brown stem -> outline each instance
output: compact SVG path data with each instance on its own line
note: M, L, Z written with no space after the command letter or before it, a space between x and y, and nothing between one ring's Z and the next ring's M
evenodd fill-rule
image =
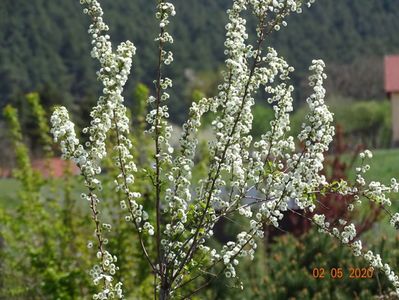
M134 215L132 206L129 197L129 191L128 193L129 187L127 181L127 176L124 163L123 162L121 150L118 146L118 156L119 166L123 176L123 180L124 188L126 195L128 199L128 205L130 216L138 234L141 247L143 254L147 260L151 267L154 273L156 273L156 269L150 258L147 250L145 246L143 237L141 232L139 228L139 225L136 220ZM120 133L117 121L116 122L116 118L115 109L113 112L113 121L115 125L115 129L117 141L117 145L121 145Z
M163 267L161 264L161 244L160 246L161 238L161 212L160 208L161 196L160 164L161 164L160 159L161 150L160 143L160 117L161 91L162 67L162 55L164 43L163 44L162 37L165 31L163 26L162 28L161 26L160 33L158 57L158 69L156 90L157 94L156 101L156 108L155 131L155 159L156 175L155 179L156 197L156 236L157 258L158 265L160 274L163 275ZM160 0L161 5L165 0ZM162 10L161 14L162 16L164 12Z

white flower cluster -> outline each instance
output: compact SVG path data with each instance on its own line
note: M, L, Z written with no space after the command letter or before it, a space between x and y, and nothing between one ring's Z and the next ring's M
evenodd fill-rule
M324 215L314 214L313 219L313 220L317 226L318 224L318 226L323 229L327 227L328 227L325 223L325 217Z
M397 229L399 228L399 213L395 213L391 218L390 220L390 224Z
M287 15L291 12L302 13L302 5L305 3L308 8L316 1L314 0L305 1L297 0L250 0L248 1L241 1L241 3L250 3L253 7L253 13L258 16L263 16L269 13L274 13L281 18L285 17ZM274 24L273 29L277 31L280 29L280 25L287 26L287 24L284 20L281 24Z
M50 120L52 125L51 133L53 134L55 142L59 142L64 159L74 159L75 155L76 147L79 146L79 141L76 137L76 134L74 128L74 123L70 121L68 112L65 107L58 107L55 111ZM77 160L77 164L85 163L84 161Z
M160 23L160 32L158 36L155 40L159 43L159 68L158 77L154 82L156 86L156 96L150 96L148 100L148 105L155 107L147 114L146 121L150 126L146 133L153 135L156 145L156 154L155 154L157 174L157 184L159 184L160 177L159 175L160 165L165 164L169 165L172 163L172 159L171 155L174 151L173 147L170 145L169 140L172 134L172 127L167 120L169 117L168 107L165 102L171 97L166 91L166 90L172 87L173 83L171 79L166 77L162 78L162 65L170 65L173 61L173 52L165 50L165 44L173 44L173 39L166 29L170 22L168 19L176 14L173 4L163 1L159 1L157 8L156 17Z
M388 186L376 181L372 181L367 184L365 179L362 174L366 173L370 169L369 165L364 163L366 159L371 159L373 156L371 150L366 150L360 153L359 155L361 159L361 165L356 168L357 175L356 182L359 185L353 189L354 192L358 192L366 198L371 201L373 201L382 206L391 206L391 201L389 197L391 193L399 193L399 185L394 177L391 180L391 184ZM356 198L358 199L358 204L362 203L361 202L360 198Z
M391 281L393 285L396 289L396 293L399 294L399 279L398 275L396 275L394 271L392 271L390 266L388 264L384 264L382 268L380 266L380 269L384 272L387 277L389 281ZM372 256L373 255L370 255L370 259Z
M219 86L219 95L214 98L201 100L198 104L194 103L190 110L190 117L183 127L184 132L181 140L182 154L176 159L173 179L175 186L166 190L168 202L172 213L179 220L172 226L167 225L165 233L171 237L184 232L184 225L188 226L185 209L191 200L198 225L204 233L191 229L192 236L185 242L163 240L175 263L177 257L184 262L184 257L189 256L195 243L202 246L217 221L237 208L240 214L249 218L252 230L241 234L251 240L256 236L264 236L260 226L265 220L277 227L288 207L288 203L292 198L300 208L313 210L315 206L314 200L308 197L310 191L316 191L328 185L324 176L319 174L323 167L324 155L334 135L333 116L324 102L325 92L323 82L326 77L324 73L324 63L320 60L313 61L310 70L313 74L310 78L310 84L314 92L307 100L310 110L307 121L298 137L304 146L303 152L298 154L294 153L295 147L293 138L289 134L289 114L292 110L292 87L285 83L293 69L270 48L266 55L262 56L260 49L255 50L245 43L248 37L246 30L246 22L240 15L247 7L247 1L235 1L232 8L228 11L229 17L226 39L227 70L225 74L225 82ZM197 143L196 134L201 123L201 116L209 110L222 113L212 123L217 139L210 144L212 159L208 178L201 181L196 197L192 200L191 181L191 172ZM251 109L254 103L253 95L260 85L264 85L268 93L273 95L268 101L274 104L275 120L271 122L271 128L260 140L252 144L252 137L248 135L251 129L253 119ZM235 277L236 254L240 256L251 255L255 249L245 250L240 248L240 242L228 242L220 253L214 249L210 251L212 261L223 261L225 265L225 276ZM343 232L334 227L337 237L345 244L350 244L356 254L360 255L362 241L353 241L356 235L355 226L351 224L344 227ZM267 11L283 12L283 2L273 1L274 8L264 4L268 1L249 1L258 16ZM265 199L242 205L242 200L252 187L251 180ZM343 194L355 193L357 188L350 188L346 182L339 182L337 192ZM324 216L316 217L316 221L321 227L322 231L328 232L330 223L325 222ZM221 178L222 173L231 175L228 188L226 180ZM251 58L259 64L251 70L249 63ZM255 214L250 205L259 203ZM283 82L273 87L276 78ZM258 36L262 38L262 30L258 30ZM254 146L255 151L250 152L250 145ZM365 150L365 156L370 157L370 153ZM286 2L295 7L294 1ZM186 249L188 256L183 253L182 248ZM178 249L176 254L170 253ZM232 189L227 193L226 188Z
M357 240L350 244L351 247L353 252L354 256L361 256L363 247L362 244L361 240Z
M341 239L342 243L346 244L353 240L356 236L356 230L354 224L350 224L350 225L344 227L344 229L342 233L341 234Z
M164 233L170 236L179 233L183 230L182 226L187 222L187 218L186 214L187 208L187 203L191 201L191 188L192 169L194 165L194 158L196 149L198 142L197 135L199 128L201 125L201 118L205 112L209 111L210 100L205 98L196 103L193 103L190 109L189 119L187 121L183 126L183 133L180 142L180 154L176 157L169 180L174 184L174 188L168 188L166 191L165 201L166 199L172 218L172 224L175 223L175 227L169 226ZM168 230L169 228L175 230Z
M135 53L135 46L129 41L121 43L114 52L109 35L105 33L110 30L103 20L103 12L97 0L81 0L80 2L84 7L84 13L90 16L92 22L88 31L92 38L92 57L97 59L100 63L101 67L97 74L103 85L103 94L99 99L97 104L90 113L92 120L89 127L84 129L82 133L86 133L90 136L84 147L79 142L73 129L73 124L69 119L66 109L61 107L56 110L51 119L52 125L52 132L56 141L60 140L61 149L65 158L73 159L79 167L85 179L86 185L90 188L90 193L84 197L89 201L97 225L96 234L101 248L100 255L101 263L100 272L93 272L94 282L104 281L103 291L95 295L95 299L105 299L122 298L121 283L112 284L112 278L117 268L111 268L116 260L111 254L102 250L102 246L105 242L99 224L97 207L99 200L93 192L97 189L101 189L101 183L96 177L101 171L100 163L107 154L105 143L108 131L112 128L117 132L118 144L115 149L116 155L116 164L121 170L121 174L117 179L117 187L127 193L131 214L138 218L142 216L142 207L136 203L128 186L132 183L134 178L131 173L136 171L130 152L131 142L128 138L129 128L129 120L126 116L126 109L123 104L122 92L132 65L132 58Z
M93 279L93 283L97 286L100 282L104 282L104 287L102 291L98 293L93 295L93 299L103 300L110 299L123 299L122 283L118 283L113 286L112 283L113 279L112 274L113 276L118 268L115 264L117 260L116 256L113 256L105 250L105 253L98 252L97 257L103 261L100 267L98 264L94 266L90 273Z
M395 178L392 178L391 181L391 185L390 187L392 192L394 193L398 193L399 191L399 184Z
M366 158L371 159L373 156L371 151L366 149L366 150L360 153L359 155L361 159L365 159Z
M132 58L135 53L135 46L129 41L120 44L115 52L112 50L112 46L109 35L105 34L109 29L107 25L103 22L103 12L99 3L95 0L80 0L81 4L85 5L84 12L92 18L92 23L89 29L89 33L92 37L92 56L100 62L101 68L97 74L99 80L104 84L103 94L90 114L92 118L91 126L83 131L89 133L89 141L86 146L89 147L90 159L97 164L106 156L105 140L108 132L112 126L118 126L121 132L128 132L129 128L128 121L125 116L125 109L123 105L123 98L121 94L128 77L132 64ZM128 141L126 147L130 147Z
M368 252L363 255L363 256L369 263L373 268L376 268L382 270L386 275L388 279L396 289L396 294L399 294L399 277L392 271L390 266L387 264L383 264L381 258L379 254L375 254L371 251L369 250Z
M72 121L70 121L68 112L65 107L59 107L54 112L50 119L52 126L51 132L54 136L54 140L60 144L62 154L64 159L71 159L78 165L85 179L85 183L91 190L101 185L98 179L96 179L95 175L100 173L99 169L93 167L93 162L89 158L89 154L79 142L74 131L74 125ZM88 199L87 195L81 198Z
M353 241L356 237L357 231L356 233L356 228L354 224L347 225L347 220L339 219L338 223L343 226L342 232L339 228L335 227L330 228L330 223L326 219L324 215L315 214L312 219L317 226L320 232L328 234L331 236L336 238L345 245L349 245L356 256L361 256L362 244L361 240Z
M236 267L239 263L238 257L249 257L252 261L257 245L252 234L246 232L242 232L237 235L237 242L228 242L223 247L220 254L219 254L214 250L211 251L211 261L222 261L225 266L225 270L224 273L227 278L236 277Z
M356 233L355 224L346 225L341 233L338 228L332 228L332 230L328 230L329 223L324 221L326 216L314 214L313 220L318 227L324 232L339 239L342 243L348 245L352 249L354 256L361 256L369 263L371 267L382 270L386 275L388 279L393 285L396 289L396 293L399 294L399 277L393 272L388 264L383 264L380 254L375 254L370 250L366 252L362 252L363 248L361 240L352 241L356 238ZM399 220L399 213L397 217ZM345 224L346 222L340 222Z
M310 111L308 117L309 125L303 125L304 129L298 138L305 143L305 148L301 154L288 154L294 150L293 137L285 137L289 129L289 118L288 114L292 109L291 87L286 88L285 94L279 91L287 86L281 84L276 90L277 98L271 98L271 102L278 100L278 104L274 106L276 119L271 122L271 130L263 136L260 142L255 143L255 147L261 148L262 152L254 152L257 163L257 168L263 176L255 177L259 190L265 197L264 201L260 202L259 213L256 214L256 222L261 222L265 220L277 227L283 216L283 212L288 210L288 204L291 199L295 199L297 205L303 209L313 210L315 206L312 200L305 197L307 190L315 190L325 184L325 178L319 174L323 167L323 152L327 149L334 133L331 123L332 116L324 103L325 90L321 87L325 76L323 72L324 64L320 61L314 61L311 70L316 73L310 77L311 84L314 88L314 93L308 100ZM320 223L324 224L324 219L320 219ZM265 167L269 172L264 173Z
M115 131L117 142L113 152L114 164L121 170L115 181L117 190L123 194L120 204L122 210L127 210L125 221L133 223L138 233L143 252L156 275L155 279L158 290L170 294L196 276L195 272L204 272L220 262L225 277L236 277L240 257L253 258L257 246L255 238L263 238L265 223L278 227L285 213L294 205L305 211L314 211L319 193L330 192L353 196L356 201L347 206L350 211L365 198L385 206L390 205L389 192L399 192L399 185L393 178L390 187L374 181L368 184L362 175L371 168L363 162L373 154L367 150L360 154L363 163L357 170L356 184L352 186L344 180L337 183L328 183L322 173L325 153L334 136L333 117L324 100L326 92L322 84L326 78L324 61L311 61L309 82L312 92L307 101L309 112L298 136L302 149L298 152L290 132L290 114L293 110L293 87L289 84L290 74L295 70L271 47L264 49L263 44L269 34L287 25L285 18L292 12L301 13L304 2L308 7L315 1L289 0L234 0L228 15L225 44L226 68L222 84L218 86L219 92L215 97L202 99L191 106L188 119L184 124L179 148L177 152L169 143L172 133L167 102L173 82L163 74L164 67L173 63L173 53L165 48L174 41L167 31L171 16L176 14L173 4L159 0L156 13L160 32L155 40L158 44L159 56L155 94L147 99L151 109L147 115L148 133L154 140L155 149L153 173L149 174L154 188L156 208L156 229L151 223L150 217L139 203L140 193L135 192L133 185L137 168L133 161L129 124L122 92L131 68L135 48L131 42L124 42L113 52L101 8L97 0L81 0L85 13L93 19L89 31L92 38L92 56L100 61L101 68L97 75L103 86L103 94L91 112L92 122L84 131L90 137L85 147L80 144L65 108L58 108L52 117L52 132L56 141L60 142L64 158L75 160L80 168L90 192L82 197L89 201L95 223L101 263L91 271L95 284L103 283L103 289L94 299L122 298L121 283L112 284L117 259L102 248L106 243L102 235L102 229L109 231L110 227L99 220L97 206L99 201L94 192L102 186L97 176L101 171L100 162L107 154L105 143L109 130ZM383 269L395 287L399 286L397 277L379 257L371 252L363 253L361 240L356 240L356 230L354 225L340 219L338 227L331 226L324 215L315 215L312 219L320 231L331 235L352 249L354 255L364 257L373 267ZM206 176L197 183L192 180L198 141L198 134L202 118L208 111L216 115L212 123L214 137L209 143L210 161ZM223 218L227 220L235 212L248 219L248 229L239 233L234 241L228 241L220 251L204 245L213 235L213 227ZM261 87L266 91L268 103L273 106L274 120L265 125L265 133L255 142L251 135L255 95ZM259 21L257 28L257 41L252 45L247 32L245 14L250 9ZM158 256L154 262L146 250L142 238L143 234L154 235ZM399 228L399 214L393 214L390 223Z

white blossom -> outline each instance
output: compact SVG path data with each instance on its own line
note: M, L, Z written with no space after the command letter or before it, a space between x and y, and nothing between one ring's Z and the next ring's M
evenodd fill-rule
M205 263L220 264L226 278L237 278L237 267L244 256L253 259L257 247L256 238L264 238L264 223L278 227L284 215L293 205L303 210L313 212L320 194L330 192L354 197L356 201L347 207L351 212L366 199L385 207L392 204L388 194L399 191L399 185L394 178L388 186L376 181L367 182L363 176L371 168L364 160L373 158L370 150L360 153L361 165L356 168L356 182L352 184L346 181L328 182L322 173L325 156L334 137L333 116L325 101L326 91L323 86L326 75L323 60L313 60L310 67L309 85L312 91L306 102L310 110L296 139L291 135L290 114L293 110L293 88L289 79L294 69L273 48L263 46L269 35L287 26L286 18L291 12L301 13L303 4L309 6L315 1L283 0L235 0L228 12L225 46L225 71L216 96L204 98L192 104L177 148L169 143L172 133L168 104L173 86L172 79L165 77L163 71L174 61L171 45L174 39L168 32L170 20L177 13L172 3L159 0L156 12L159 33L155 39L159 52L158 73L155 83L155 94L148 97L147 134L153 139L155 151L149 176L154 189L156 210L155 218L143 210L142 195L135 190L135 177L138 171L132 155L132 142L129 136L130 126L122 93L131 69L135 48L131 41L123 42L113 51L101 8L97 0L80 0L85 12L91 19L89 33L92 39L92 57L99 61L100 69L97 74L103 86L102 95L91 112L91 123L83 132L89 137L84 146L79 142L66 109L60 106L51 117L53 138L59 143L64 158L73 160L79 167L90 192L81 196L90 203L96 228L95 233L99 247L97 254L99 262L90 272L94 283L102 286L100 292L94 295L93 299L106 299L123 298L122 283L113 283L113 276L118 269L116 257L105 250L107 239L102 236L102 230L110 232L111 226L98 219L99 199L95 193L101 189L101 162L108 155L105 143L110 130L116 134L117 143L112 152L114 164L121 171L115 178L116 190L125 196L119 202L125 221L133 224L138 235L142 249L155 275L156 289L161 292L166 288L170 297L187 280L206 267L196 257L204 257ZM319 231L328 234L352 249L354 255L364 257L370 266L383 270L395 287L399 288L398 278L388 265L383 263L380 255L364 250L361 240L357 239L355 226L340 218L338 227L328 221L324 215L315 214L312 219ZM213 136L208 145L210 159L205 177L194 183L192 175L198 152L198 134L204 116L207 112L215 115L212 125ZM222 245L221 249L213 249L206 243L214 234L215 223L223 219L228 220L236 212L247 219L247 227L232 240ZM268 95L265 101L273 107L274 119L268 124L264 124L264 134L256 141L251 135L256 94L261 88ZM256 29L257 41L251 45L245 17L248 10L260 20ZM153 260L147 253L142 235L154 240L157 248L157 259ZM391 225L398 228L399 216L398 212L391 217ZM301 147L296 147L296 140Z

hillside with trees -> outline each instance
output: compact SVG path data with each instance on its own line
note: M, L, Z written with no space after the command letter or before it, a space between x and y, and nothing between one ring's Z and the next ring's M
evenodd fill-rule
M34 0L2 0L0 6L0 108L8 101L20 107L24 94L35 89L41 94L45 105L64 104L76 111L82 112L82 107L87 107L97 99L98 87L94 73L96 66L89 54L90 45L87 35L88 22L81 12L79 1L62 0L56 1ZM273 35L269 43L279 51L297 70L294 81L298 89L298 102L302 102L307 74L307 67L314 56L327 61L329 78L327 86L330 93L357 99L384 99L382 80L382 58L384 54L399 52L398 18L399 8L395 0L354 1L350 0L318 0L311 9L306 9L303 16L291 16L288 20L288 27ZM226 9L230 4L231 0L175 0L177 15L170 26L175 40L173 47L175 62L173 70L168 76L174 77L178 92L172 98L172 118L179 123L184 117L184 112L191 99L190 83L215 77L224 58L222 37L225 33ZM135 43L138 53L134 63L134 74L127 89L126 98L131 104L134 86L139 82L143 82L151 88L156 68L157 49L153 46L157 28L154 17L154 5L147 0L128 1L116 0L103 0L106 21L111 25L111 35L116 43L129 38Z

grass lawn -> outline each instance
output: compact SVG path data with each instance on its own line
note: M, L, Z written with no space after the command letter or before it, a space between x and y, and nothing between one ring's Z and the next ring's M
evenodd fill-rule
M389 149L387 150L377 150L373 151L373 159L366 161L371 166L370 170L364 177L369 181L375 180L380 181L386 184L389 184L392 177L399 179L399 149ZM19 182L13 179L0 179L0 206L5 207L12 207L19 202L17 196L20 186ZM85 190L83 186L74 191L77 195ZM399 198L398 201L393 200L395 208L399 208ZM355 172L352 170L349 177L353 179ZM58 185L62 185L62 182L57 182Z
M18 191L20 187L20 183L17 180L13 179L1 179L0 182L0 206L2 207L9 208L13 207L19 202L18 197Z
M373 159L367 159L365 163L370 165L370 169L364 176L367 182L374 181L379 181L387 185L390 185L391 178L396 178L399 182L399 149L386 149L384 150L376 150L372 151L373 155ZM375 224L374 225L373 229L366 233L363 239L372 243L379 243L382 236L393 238L399 233L389 224L389 216L383 213L383 220ZM399 194L394 194L391 198L392 203L391 212L399 212ZM360 164L360 159L358 159L349 175L351 183L355 177L355 167ZM366 202L364 202L362 207L367 207Z

